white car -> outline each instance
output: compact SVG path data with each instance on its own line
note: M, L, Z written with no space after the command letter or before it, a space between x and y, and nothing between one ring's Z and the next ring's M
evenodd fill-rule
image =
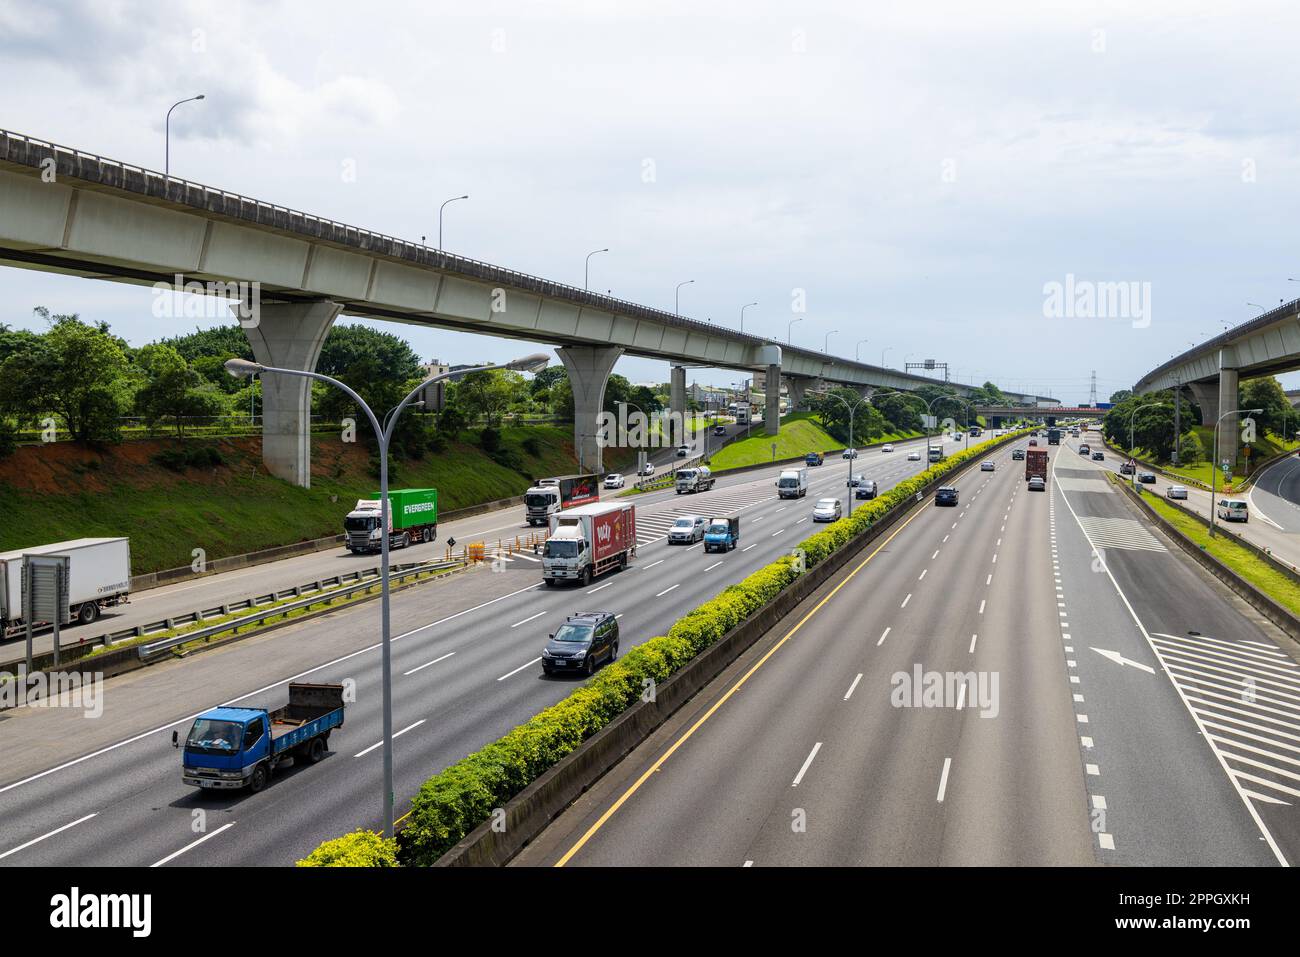
M992 460L984 460L981 464L981 472L991 472L995 471L995 462Z
M842 517L842 507L839 499L831 498L824 498L817 501L814 507L812 517L814 522L830 522L838 520Z
M858 451L854 448L849 447L842 452L842 459L855 459L858 455Z
M653 476L655 473L655 465L647 462L638 472L638 476Z
M690 453L690 447L686 445L681 445L676 450L676 457L687 457Z
M882 453L890 453L894 451L892 444L884 444L881 449Z
M668 544L685 543L693 543L704 538L708 522L704 516L680 516L670 528L668 534Z
M1186 487L1179 485L1170 485L1165 492L1168 499L1181 499L1186 500L1188 497L1188 491Z
M619 489L624 487L625 481L623 475L616 473L609 473L604 480L604 487L607 489Z
M921 461L921 455L919 451L911 451L908 456L908 461Z

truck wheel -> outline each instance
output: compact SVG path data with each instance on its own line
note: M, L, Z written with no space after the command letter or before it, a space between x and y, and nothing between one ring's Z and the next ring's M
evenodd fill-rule
M319 763L324 757L326 752L325 743L323 739L319 737L312 740L309 745L307 751L307 761L312 764Z
M592 580L592 573L591 566L589 565L584 569L582 582L584 586L590 585Z
M94 601L83 603L80 607L78 614L78 618L81 624L86 625L90 624L98 619L100 610L98 606Z
M249 780L249 790L255 794L264 790L269 780L269 773L265 764L261 764L256 767Z
M544 578L544 584L548 587L553 587L554 583L554 578Z

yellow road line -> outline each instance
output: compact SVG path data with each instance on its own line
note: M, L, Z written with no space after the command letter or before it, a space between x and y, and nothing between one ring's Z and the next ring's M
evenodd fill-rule
M842 588L909 524L923 513L924 509L918 509L864 559L766 653L703 715L612 804L591 827L556 863L554 867L563 867L619 809L664 763L679 748L781 647L801 629L803 625L834 597L837 592Z

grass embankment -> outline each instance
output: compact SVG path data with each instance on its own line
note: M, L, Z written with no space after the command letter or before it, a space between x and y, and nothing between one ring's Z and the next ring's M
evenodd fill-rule
M733 441L711 456L710 466L715 472L801 456L813 451L824 452L842 448L844 444L823 428L814 413L796 412L785 417L781 422L779 435L769 437L759 424L748 437ZM871 442L892 442L914 437L921 433L890 433L871 437ZM776 447L775 455L771 450L774 443Z
M1180 533L1242 578L1294 613L1300 615L1300 586L1250 550L1233 540L1230 535L1221 533L1211 538L1205 525L1167 502L1162 497L1141 489L1143 500L1153 507L1156 512Z
M1168 462L1157 462L1162 471L1210 487L1212 479L1216 485L1224 482L1221 470L1217 477L1213 477L1214 466L1212 453L1214 437L1213 427L1196 426L1189 430L1198 436L1205 454L1204 460L1195 464L1175 466ZM1300 441L1283 442L1276 434L1264 433L1251 444L1252 452L1250 458L1240 454L1233 466L1232 483L1238 485L1250 477L1253 470L1249 463L1259 464L1285 451L1293 451L1300 448ZM1156 461L1153 455L1140 448L1133 451L1137 456L1148 461Z
M262 463L260 439L233 438L191 441L136 441L96 451L66 443L22 448L0 462L0 514L12 518L0 524L0 552L79 537L128 536L131 540L133 575L191 564L194 549L202 547L208 560L341 533L343 517L358 498L369 497L377 487L369 449L326 436L314 437L312 487L304 490L268 475ZM501 429L502 447L515 453L508 468L474 444L478 433L466 432L442 452L414 460L395 460L390 478L393 487L437 487L441 512L521 494L536 476L576 472L571 429L564 426L523 426ZM153 460L161 451L196 446L213 447L220 455L219 465L172 471ZM615 467L635 453L609 448L605 454Z

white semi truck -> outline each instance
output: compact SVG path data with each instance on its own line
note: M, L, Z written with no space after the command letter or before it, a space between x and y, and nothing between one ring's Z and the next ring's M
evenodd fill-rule
M104 608L128 600L131 576L129 538L86 538L27 548L0 554L0 636L9 636L24 631L24 556L67 556L68 562L66 620L59 624L75 623L90 624L97 620ZM41 626L47 622L33 622Z

